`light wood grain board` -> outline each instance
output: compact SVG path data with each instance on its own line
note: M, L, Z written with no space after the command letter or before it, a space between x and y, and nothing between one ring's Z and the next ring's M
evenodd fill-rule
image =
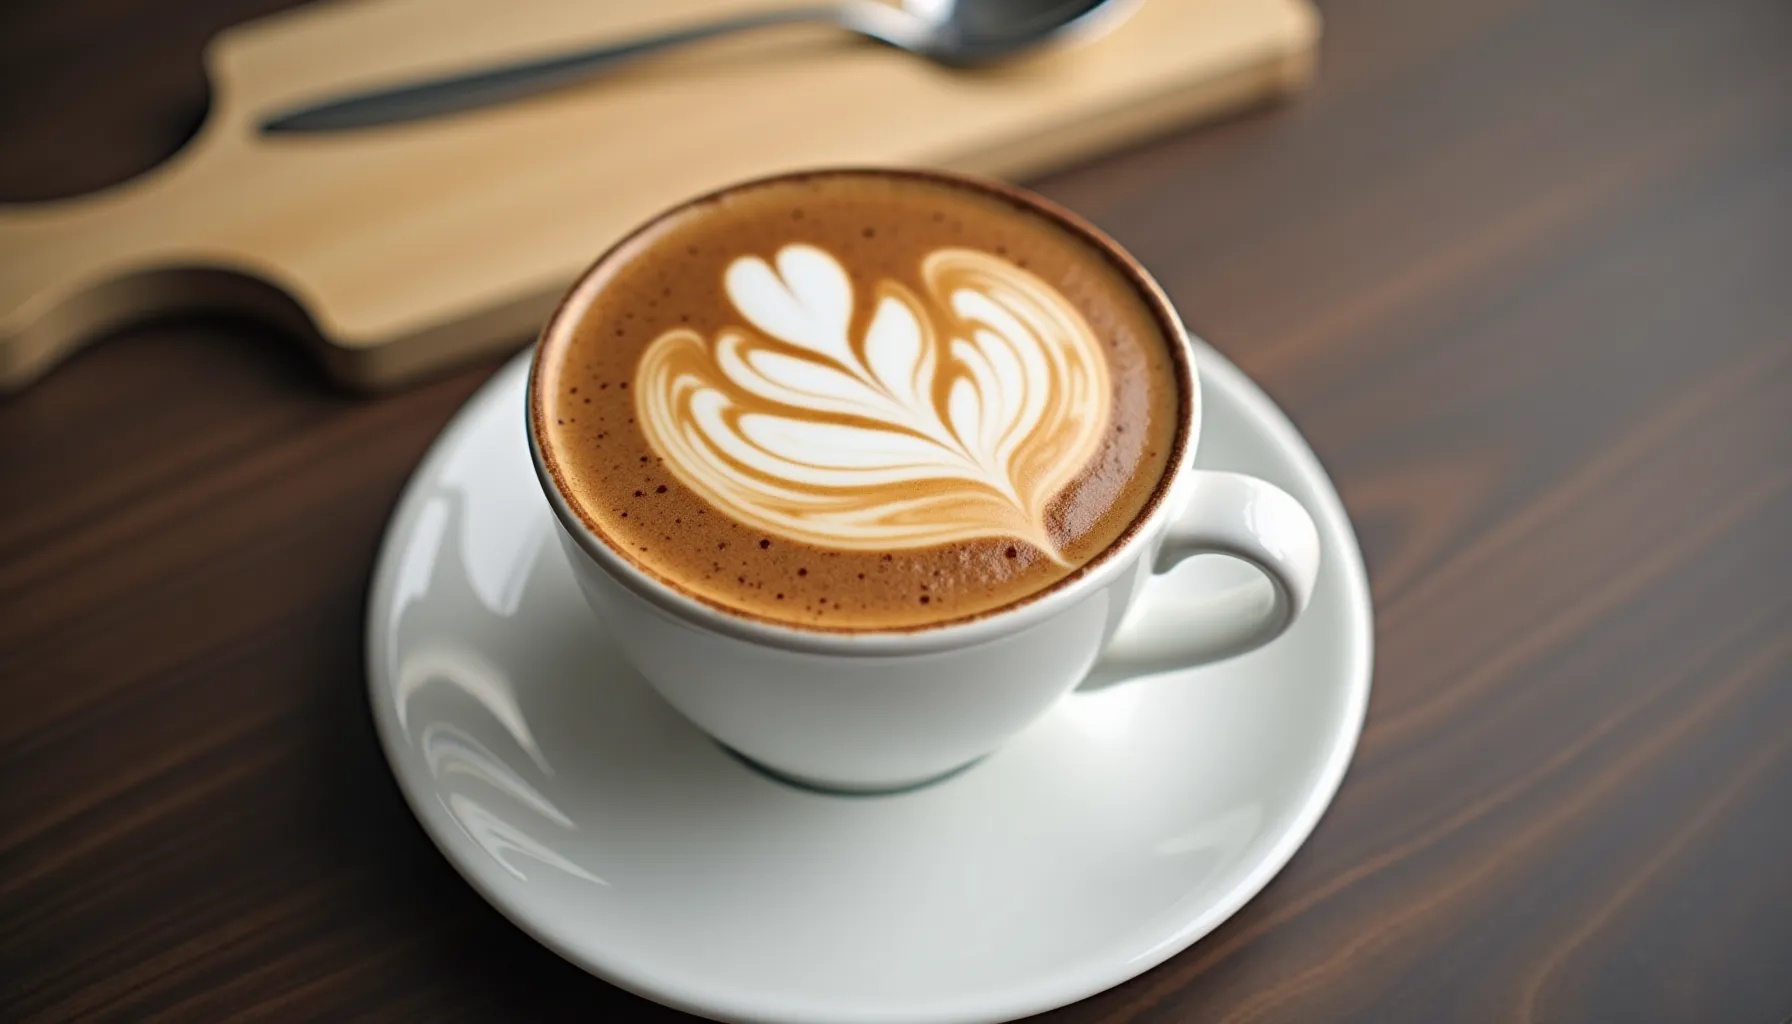
M253 125L272 111L350 89L575 46L752 6L739 0L669 0L651 5L585 0L368 0L322 4L235 28L215 38L206 55L215 95L209 121L186 149L148 174L103 192L58 202L0 206L0 388L26 385L82 342L126 321L173 310L227 308L278 321L314 344L332 374L355 387L387 387L529 337L578 271L622 232L663 207L737 179L798 167L846 164L929 165L1003 176L1030 174L1124 142L1285 93L1309 77L1318 23L1306 0L1151 0L1107 36L986 71L956 72L822 28L785 28L692 48L550 96L431 121L331 136L260 136Z

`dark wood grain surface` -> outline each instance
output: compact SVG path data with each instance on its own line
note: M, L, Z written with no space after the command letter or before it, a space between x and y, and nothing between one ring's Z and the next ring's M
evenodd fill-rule
M1781 1L1342 0L1330 4L1321 80L1295 104L1170 138L1035 183L1112 231L1157 272L1194 327L1264 384L1308 433L1356 518L1378 601L1378 665L1367 732L1338 800L1306 847L1269 888L1209 938L1134 982L1048 1016L1052 1021L1783 1021L1792 1011L1792 6ZM374 401L334 392L294 347L252 324L181 322L135 329L78 357L24 395L0 401L0 1020L683 1019L591 979L516 931L457 878L410 817L378 751L363 697L361 617L372 556L396 493L426 444L492 364ZM0 199L66 195L127 177L174 150L205 109L198 54L205 36L280 0L81 0L0 6Z

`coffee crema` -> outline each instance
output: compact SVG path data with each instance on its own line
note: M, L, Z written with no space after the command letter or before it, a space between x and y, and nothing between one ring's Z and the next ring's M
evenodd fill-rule
M669 586L730 612L802 627L844 631L917 628L984 614L1047 591L1113 545L1152 502L1177 450L1186 369L1163 313L1103 248L1077 231L1001 193L917 173L832 172L755 182L676 210L637 233L601 260L550 325L536 367L536 426L545 460L572 508L610 547Z

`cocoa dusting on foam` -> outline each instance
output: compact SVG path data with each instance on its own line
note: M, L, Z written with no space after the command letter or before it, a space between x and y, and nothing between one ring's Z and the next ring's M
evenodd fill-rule
M635 237L599 269L584 316L551 332L539 382L545 439L574 505L617 550L651 573L711 604L784 623L835 630L904 629L986 613L1051 587L1112 544L1151 501L1175 443L1179 402L1176 364L1150 307L1098 251L1056 224L995 197L921 179L826 175L757 185L692 207Z

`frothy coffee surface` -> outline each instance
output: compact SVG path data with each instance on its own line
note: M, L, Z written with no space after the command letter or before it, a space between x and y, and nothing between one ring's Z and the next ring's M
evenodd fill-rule
M1144 297L1101 249L1051 219L994 194L922 177L843 173L781 179L735 190L665 217L623 244L582 284L546 337L536 371L537 423L548 463L576 511L610 546L653 576L703 601L751 617L834 631L908 629L984 614L1049 589L1115 543L1152 500L1173 452L1182 397L1172 344Z

